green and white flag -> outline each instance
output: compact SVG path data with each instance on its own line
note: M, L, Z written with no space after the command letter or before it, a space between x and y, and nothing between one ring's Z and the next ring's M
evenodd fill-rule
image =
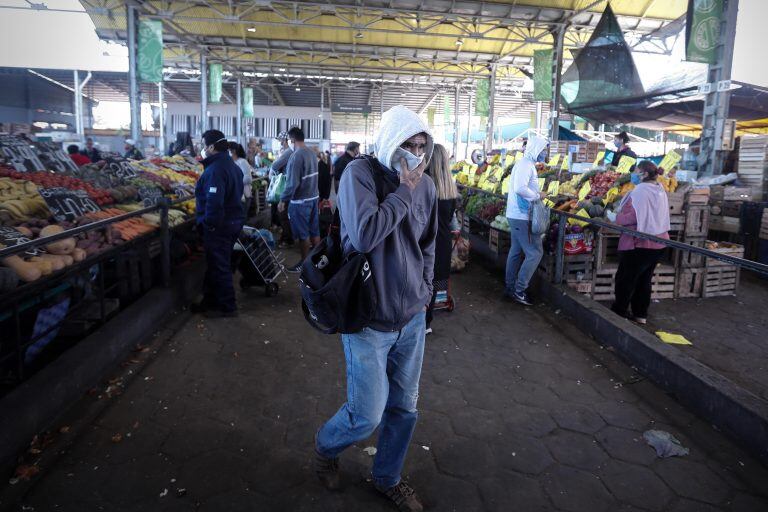
M427 110L427 115L428 125L429 127L434 128L435 124L435 120L436 108L434 107L429 107Z
M550 101L552 98L552 72L553 50L548 49L546 50L534 50L533 62L534 66L534 75L533 79L534 85L534 100L539 101Z
M488 117L490 112L490 79L479 79L476 83L475 113L475 115L482 117Z
M447 126L451 124L452 120L453 108L452 109L451 98L447 95L442 96L444 100L443 109L443 124Z
M138 29L138 46L137 51L138 77L141 82L146 82L155 83L162 82L163 78L162 72L163 66L163 37L162 22L159 20L145 20L139 20Z
M222 64L215 63L213 64L209 64L209 102L214 103L219 103L222 95L222 76L223 68Z
M242 88L242 115L245 117L254 117L253 88Z
M721 19L723 15L723 0L689 0L688 5L686 32L686 60L693 62L712 64L716 63L717 57L717 48L720 38Z

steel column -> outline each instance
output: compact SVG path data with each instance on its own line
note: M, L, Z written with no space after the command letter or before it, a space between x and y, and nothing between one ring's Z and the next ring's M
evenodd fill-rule
M470 92L467 119L467 142L465 148L465 159L469 159L469 147L471 135L472 105L473 104L474 92Z
M137 76L137 30L138 12L135 6L131 5L126 6L129 67L128 73L129 83L129 100L131 120L131 138L135 140L138 147L141 147L141 104L140 91Z
M324 125L325 119L324 113L325 107L325 85L321 85L320 88L321 95L320 102L320 115L321 125L320 146L321 151L325 137Z
M207 113L208 99L208 93L207 59L205 53L201 51L200 58L201 79L200 83L201 101L201 114L200 127L201 129L200 136L208 129L208 117Z
M564 36L568 27L564 26L557 29L555 36L555 50L553 55L552 74L553 94L551 104L551 108L549 126L549 134L550 140L558 140L559 136L560 100L562 78L561 80L562 71L564 42Z
M163 82L158 82L157 86L158 86L159 114L159 141L158 143L159 149L162 155L166 154L166 130L165 117L164 94L164 87Z
M83 133L82 104L80 93L80 82L78 69L73 71L74 99L75 121L75 126L78 137L82 140Z
M237 83L237 87L236 102L237 106L236 125L236 129L235 140L240 144L245 146L242 134L242 112L243 108L242 101L242 86L241 79L238 78Z
M718 83L723 81L730 80L731 76L737 15L739 4L739 0L724 0L723 13L720 30L720 36L717 52L717 62L708 66L707 82L711 85L711 91L705 98L703 115L700 153L698 158L699 170L702 175L714 175L722 173L725 158L728 150L721 150L725 123L729 114L730 90L718 91Z
M494 139L495 117L495 105L496 83L497 64L492 64L491 73L489 80L489 115L486 130L485 150L486 154L493 149Z
M455 88L454 95L454 116L453 139L453 148L452 157L456 163L459 159L458 154L458 148L460 133L460 119L459 115L460 95L460 86L457 84Z

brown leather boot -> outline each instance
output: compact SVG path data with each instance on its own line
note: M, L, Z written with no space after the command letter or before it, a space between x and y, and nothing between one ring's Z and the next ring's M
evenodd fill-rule
M397 506L399 511L404 512L423 512L424 508L420 500L413 489L406 483L402 481L400 483L386 490L377 489L388 498Z

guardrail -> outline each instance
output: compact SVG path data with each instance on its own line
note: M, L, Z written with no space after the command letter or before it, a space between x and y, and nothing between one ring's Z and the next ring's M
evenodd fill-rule
M768 276L768 265L716 252L674 240L670 240L640 232L606 221L583 217L573 214L552 209L551 212L559 216L555 258L555 283L559 285L562 281L562 276L564 261L564 254L566 219L574 219L587 224L623 234L627 234L637 238L651 241L672 248L686 251L714 259Z

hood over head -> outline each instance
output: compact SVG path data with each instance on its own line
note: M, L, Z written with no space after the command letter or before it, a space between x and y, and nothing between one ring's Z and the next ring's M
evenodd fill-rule
M409 138L422 132L426 134L427 141L424 158L424 162L428 164L432 155L434 144L432 134L428 127L417 114L402 105L397 105L383 114L375 142L376 156L380 163L389 168L393 169L391 160L397 148Z
M540 154L547 146L549 142L547 138L542 137L535 135L531 135L528 140L524 154L524 156L534 161L535 162Z

